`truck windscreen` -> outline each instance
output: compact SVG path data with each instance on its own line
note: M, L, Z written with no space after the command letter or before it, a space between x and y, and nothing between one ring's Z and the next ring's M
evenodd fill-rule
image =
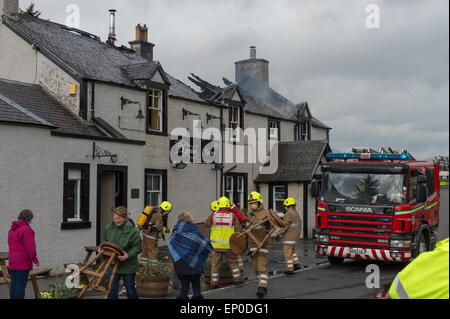
M406 174L379 174L357 173L344 173L324 172L321 196L320 200L329 203L342 203L368 205L394 205L405 204L407 199L407 193L408 189L405 185Z

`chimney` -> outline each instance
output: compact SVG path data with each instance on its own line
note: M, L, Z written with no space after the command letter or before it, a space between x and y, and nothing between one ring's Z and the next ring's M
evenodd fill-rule
M247 77L252 78L255 80L262 82L269 87L269 61L262 59L256 59L256 47L251 45L250 50L250 59L235 62L235 80L238 85L242 81Z
M150 61L153 61L153 47L156 46L152 43L148 42L148 28L145 24L142 27L139 23L136 27L136 38L134 41L130 41L129 43L132 50L134 51L139 55Z
M256 48L255 46L251 46L250 49L250 59L256 59Z
M115 16L116 10L114 9L110 9L109 12L110 12L110 16L109 31L108 39L107 43L113 45L115 45L116 38L115 27Z
M0 0L0 19L2 15L9 16L11 16L19 13L19 9L18 0Z

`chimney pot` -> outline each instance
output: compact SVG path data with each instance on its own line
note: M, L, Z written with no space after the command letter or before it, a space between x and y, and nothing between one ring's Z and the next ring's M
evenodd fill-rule
M0 18L1 16L2 15L11 16L19 13L19 1L17 0L0 0Z
M251 46L250 49L250 59L256 59L256 48L255 46Z

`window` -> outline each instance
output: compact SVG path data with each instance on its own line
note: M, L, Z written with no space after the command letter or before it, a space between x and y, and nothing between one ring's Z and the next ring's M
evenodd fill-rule
M89 164L65 163L64 165L63 192L63 221L61 225L61 229L67 229L90 228L91 224L89 220L89 194L90 190L89 183Z
M427 181L428 197L432 196L434 193L434 169L430 168L428 168L426 172L427 177Z
M268 123L269 131L269 139L276 140L280 140L280 122L277 120L269 120L269 125Z
M277 186L273 186L273 209L276 213L280 213L284 212L284 201L287 197L287 187L283 185L275 185Z
M146 205L151 205L149 206L155 207L159 206L162 201L162 175L155 175L149 174L147 175L146 176L146 186L147 184L146 193Z
M161 90L150 89L149 94L149 99L148 104L149 110L148 115L149 113L148 120L148 129L152 131L162 132L163 128L162 123L163 115L162 117L163 109L163 95Z
M146 169L145 172L145 206L149 205L153 207L158 207L163 201L167 200L167 170Z
M230 115L230 127L233 131L233 138L239 138L238 132L235 131L235 130L240 128L240 108L236 106L231 106Z
M225 195L230 201L232 203L236 204L239 208L243 208L247 207L247 203L245 200L245 195L247 191L247 174L239 173L229 173L230 175L225 176Z
M295 128L294 137L296 141L306 141L310 140L310 126L309 122L305 121L302 121L302 122L296 125Z
M68 204L67 209L67 221L70 222L77 221L81 221L81 206L80 208L81 200L80 192L81 190L81 170L74 170L72 169L68 171L68 187L66 195L67 195L67 200L66 198Z

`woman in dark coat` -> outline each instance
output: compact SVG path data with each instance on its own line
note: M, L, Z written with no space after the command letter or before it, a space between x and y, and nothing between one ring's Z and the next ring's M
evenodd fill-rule
M202 299L200 284L200 279L201 275L204 271L206 259L213 249L208 239L201 234L194 223L191 214L183 211L177 219L177 223L173 230L173 234L168 242L168 246L174 261L175 272L181 283L181 288L180 293L177 299L186 299L189 291L190 286L192 286L193 294L192 299Z

